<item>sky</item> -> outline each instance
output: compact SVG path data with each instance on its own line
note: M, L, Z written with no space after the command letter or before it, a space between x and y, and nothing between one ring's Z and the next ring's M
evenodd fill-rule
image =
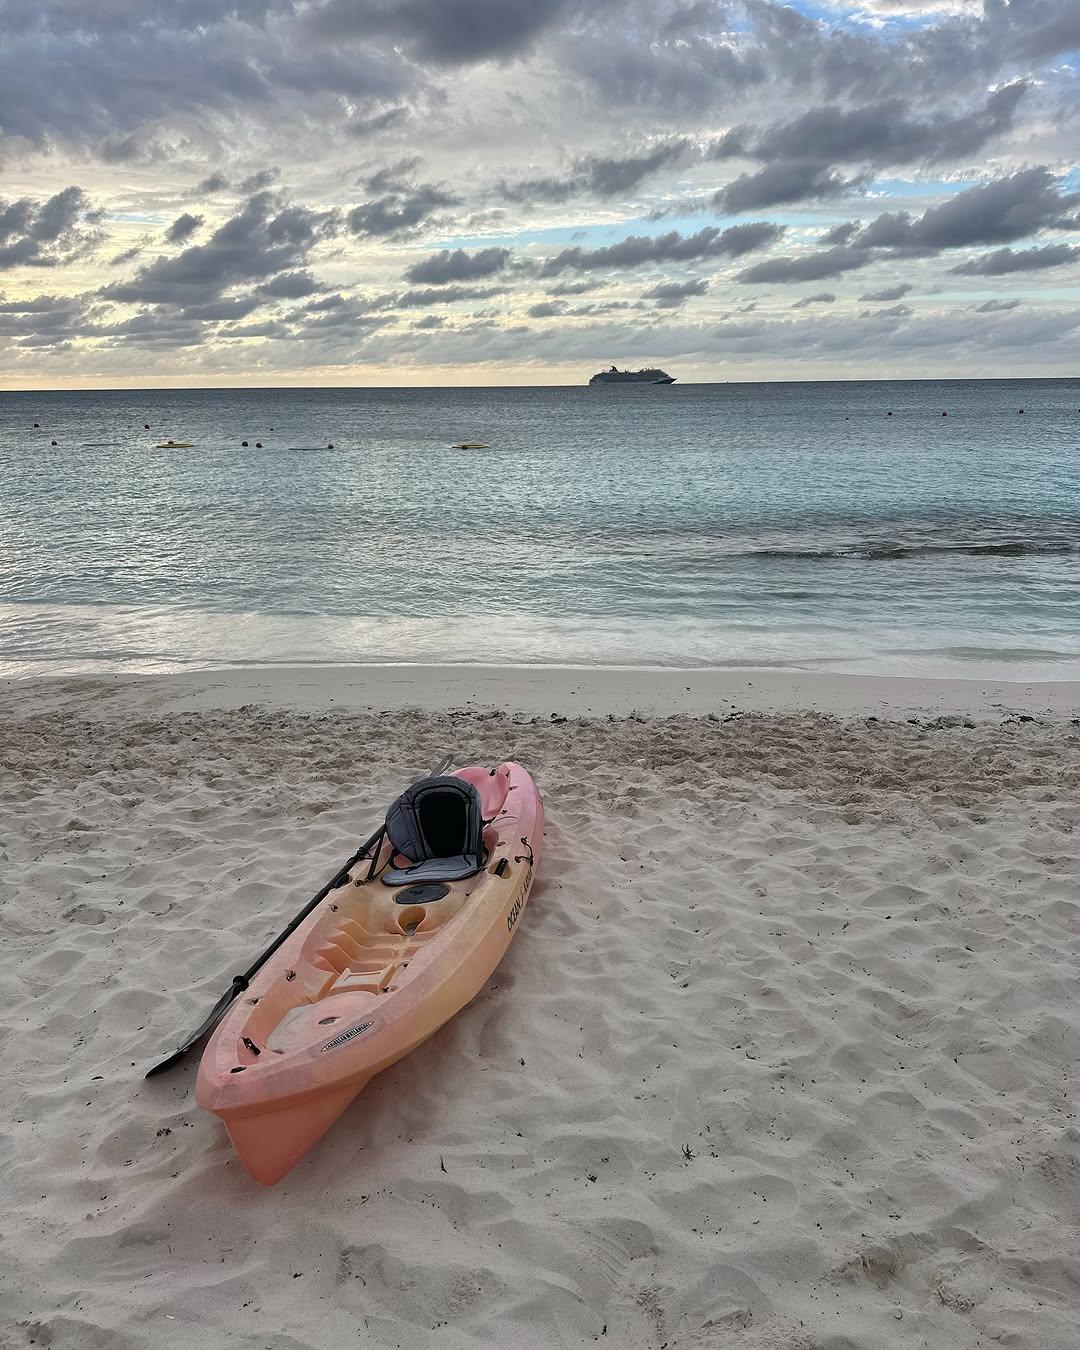
M53 0L0 1L0 388L303 385L469 385L581 383L603 366L661 365L682 381L1080 375L1080 0L872 0L782 4L764 0Z

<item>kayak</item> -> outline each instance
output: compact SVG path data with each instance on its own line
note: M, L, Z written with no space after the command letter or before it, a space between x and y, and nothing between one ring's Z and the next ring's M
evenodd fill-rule
M158 444L154 448L165 449L192 448L192 442L169 440Z
M474 766L417 783L390 808L384 838L321 903L261 969L218 1026L203 1055L196 1084L196 1101L222 1119L236 1151L250 1174L265 1186L278 1182L326 1132L374 1075L415 1049L479 993L509 945L526 907L542 846L544 810L536 785L522 766L508 761L494 769Z

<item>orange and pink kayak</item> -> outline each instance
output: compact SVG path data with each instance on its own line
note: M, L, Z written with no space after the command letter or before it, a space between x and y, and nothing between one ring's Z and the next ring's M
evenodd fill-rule
M196 1086L197 1103L220 1116L245 1167L258 1182L270 1185L281 1179L326 1132L372 1077L417 1047L478 994L504 954L526 906L542 846L544 813L540 796L527 771L510 761L495 768L468 767L453 775L474 785L481 797L485 858L482 870L461 880L400 887L386 885L381 878L391 847L384 840L373 877L370 860L358 862L345 885L333 890L262 968L216 1030L203 1055Z

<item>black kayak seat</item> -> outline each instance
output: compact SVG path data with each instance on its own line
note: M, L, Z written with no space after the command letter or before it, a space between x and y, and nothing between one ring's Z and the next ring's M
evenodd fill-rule
M473 784L454 776L427 777L410 786L391 806L386 817L386 832L393 850L389 866L382 874L382 882L389 886L403 886L417 883L460 880L478 873L484 865L483 822L480 794ZM406 866L394 866L399 857L408 861Z

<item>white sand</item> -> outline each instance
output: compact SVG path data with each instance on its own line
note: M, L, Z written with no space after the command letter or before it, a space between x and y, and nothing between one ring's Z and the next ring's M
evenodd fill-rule
M0 1347L331 1348L336 1347L729 1347L746 1350L1004 1346L1072 1350L1080 1343L1080 1132L1073 1101L1080 1048L1080 730L1076 686L998 686L709 672L485 672L347 669L5 684L0 692L1 1034L6 1072L0 1136ZM195 1062L147 1084L141 1071L202 1017L218 992L368 832L403 782L453 750L461 763L518 757L532 769L548 800L547 850L527 918L485 992L425 1046L372 1084L312 1155L274 1191L258 1188L232 1156L220 1125L192 1102ZM846 719L796 708L872 713Z

